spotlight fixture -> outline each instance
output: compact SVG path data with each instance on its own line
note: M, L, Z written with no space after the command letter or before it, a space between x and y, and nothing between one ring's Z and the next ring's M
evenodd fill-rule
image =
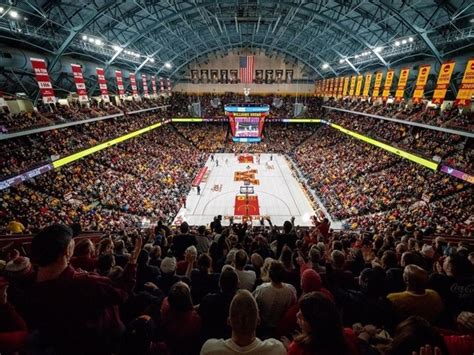
M168 69L171 69L172 68L172 64L169 62L165 62L164 66Z
M395 41L395 46L400 46L401 42L400 44L400 41L396 40L398 41Z
M83 35L82 38L83 41L87 41L88 38L87 35Z
M407 40L405 39L403 39L402 42L402 44L407 44Z
M14 19L18 18L19 15L17 11L13 10L9 11L9 16Z
M339 62L341 64L345 62L345 59L340 59Z
M413 42L414 41L413 37L409 37L408 40L409 42Z

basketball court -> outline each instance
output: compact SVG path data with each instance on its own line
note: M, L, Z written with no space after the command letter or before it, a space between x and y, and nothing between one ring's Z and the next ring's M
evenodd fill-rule
M192 225L205 225L210 223L216 215L222 215L226 226L231 215L237 223L245 219L251 219L253 224L258 224L261 217L270 216L272 221L276 225L281 225L287 220L294 216L296 225L307 226L312 225L310 217L314 215L314 210L309 199L295 177L285 157L277 154L261 154L259 159L257 155L238 155L221 153L223 154L214 154L214 159L209 158L203 170L200 184L201 192L198 196L196 187L192 188L186 200L186 208L182 207L174 221L175 225L185 221Z

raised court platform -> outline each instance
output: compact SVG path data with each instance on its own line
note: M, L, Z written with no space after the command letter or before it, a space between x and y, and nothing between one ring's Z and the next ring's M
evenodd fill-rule
M220 214L227 220L232 215L237 223L247 214L251 216L254 224L258 224L261 216L270 216L275 225L281 225L287 220L294 216L296 225L307 226L313 225L310 218L314 213L311 203L293 174L287 161L283 156L276 154L261 154L259 160L255 155L251 160L248 156L243 160L239 155L223 154L214 154L214 162L209 158L206 164L207 170L201 184L201 194L197 195L196 187L192 189L186 201L186 208L181 208L174 222L179 225L183 220L192 225L205 225L211 223L214 217ZM242 194L240 188L245 185L247 180L253 188L254 193L247 196Z

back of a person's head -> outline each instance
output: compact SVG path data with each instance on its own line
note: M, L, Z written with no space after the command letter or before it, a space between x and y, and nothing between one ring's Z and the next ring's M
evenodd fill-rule
M183 235L184 234L188 233L189 229L189 226L187 222L183 222L180 226L180 231Z
M183 282L176 282L171 288L168 295L168 301L170 306L170 310L171 310L177 313L183 313L192 310L193 306L189 287Z
M343 252L339 250L333 250L333 251L331 254L331 258L333 266L337 269L341 269L344 267L345 261L345 256Z
M71 229L73 234L73 238L77 237L78 236L82 233L82 228L80 224L81 223L72 223L70 226Z
M74 256L80 257L83 256L87 256L91 253L92 249L93 248L92 243L89 239L85 238L86 239L82 239L75 245L74 252Z
M474 270L472 263L469 261L468 257L463 256L457 253L448 257L448 261L453 277L457 278L472 277Z
M251 293L247 290L238 290L230 305L229 314L230 324L232 328L232 331L240 335L250 335L254 334L259 321L259 313L257 304Z
M125 248L125 244L123 240L119 240L115 242L115 252L117 253L122 252Z
M285 221L283 225L283 229L285 233L290 233L292 229L293 226L291 222L289 221Z
M336 241L333 241L332 245L332 249L335 250L342 251L344 247L343 243L339 240L334 240Z
M155 324L152 318L146 315L142 315L128 324L122 336L120 347L119 355L149 354L150 350L150 347L155 337Z
M301 278L301 288L303 292L304 293L308 293L318 291L320 291L322 286L322 281L320 276L315 270L311 269L307 269L302 273Z
M314 245L313 245L310 250L309 253L309 257L310 261L314 264L318 264L320 262L321 258L321 254L318 248Z
M235 267L238 269L243 269L247 263L248 258L247 254L243 249L239 249L235 254L234 259L235 257L234 261Z
M381 267L375 267L373 268L367 268L363 270L360 274L359 281L361 289L365 292L368 296L377 297L381 296L385 294L386 284L385 279L386 281L386 275L384 271Z
M323 293L317 292L312 292L302 296L299 301L299 306L303 319L307 326L303 333L295 339L308 353L335 354L345 354L348 352L346 343L343 332L343 327L340 315L334 303L327 298Z
M202 270L208 270L210 269L212 264L212 260L210 256L206 254L202 254L198 257L197 264L198 268Z
M67 225L59 224L55 224L45 228L35 235L32 241L32 260L41 267L47 266L52 264L65 254L73 236L72 230Z
M99 274L103 275L109 272L114 265L115 263L115 259L113 255L111 254L104 254L100 256L99 257L97 263L97 269L99 273Z
M269 270L269 277L272 282L277 283L282 283L285 277L285 270L283 265L280 261L274 260L273 260L270 265Z
M282 250L280 257L280 261L286 266L288 267L289 266L292 264L292 256L293 254L291 250L288 246L285 245Z
M407 251L402 254L401 260L401 264L402 266L406 266L411 264L420 266L421 268L423 265L423 260L420 254L416 252L411 251Z
M198 233L201 235L205 235L206 230L206 226L202 225L198 227Z
M418 354L422 346L430 345L434 350L434 346L440 348L443 355L448 354L448 352L443 339L441 335L432 327L428 321L421 317L415 316L411 316L398 325L395 331L392 342L386 349L385 354L390 355L400 355L411 354L415 352Z
M231 293L235 292L238 288L238 285L239 281L238 276L232 267L228 266L227 267L223 269L220 275L219 281L219 285L222 292L227 293Z
M416 265L410 264L405 267L403 275L404 280L408 288L415 290L420 291L425 289L428 283L428 275L427 271L420 267Z
M388 269L397 267L398 265L398 261L397 256L395 252L391 250L386 250L384 252L381 260L384 267L384 268Z
M149 253L145 250L141 250L137 259L137 265L142 266L146 265L149 261Z

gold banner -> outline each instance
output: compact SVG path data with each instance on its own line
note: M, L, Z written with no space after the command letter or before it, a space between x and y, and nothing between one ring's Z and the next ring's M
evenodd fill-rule
M474 94L474 57L467 62L467 63L463 78L455 101L455 105L465 106L470 105L472 95Z
M351 79L350 83L349 96L353 96L354 94L356 80L356 76L352 76Z
M444 101L450 81L453 72L455 67L455 61L448 61L443 63L440 69L438 76L437 84L435 90L433 94L432 103L440 104Z
M426 85L430 71L431 66L429 64L425 65L421 65L419 69L418 76L415 89L413 95L413 101L414 103L418 103L422 101L423 95L424 93L424 89Z
M344 79L343 96L343 97L347 96L348 91L349 83L350 78L349 77L345 77Z
M385 102L387 99L389 95L390 97L392 83L393 81L394 74L394 70L389 70L387 73L385 81L382 96L382 98Z
M382 72L378 72L375 77L374 89L372 95L372 97L374 100L378 98L383 77L383 73Z
M338 97L342 98L343 96L343 90L345 78L343 77L341 77L339 83Z
M397 88L395 95L395 100L396 102L400 102L404 97L404 93L407 83L410 69L409 68L405 68L400 71L400 76Z
M372 75L371 73L367 73L366 75L365 82L364 86L363 93L364 98L368 98L369 97L369 93L371 81Z
M361 92L362 86L363 76L361 75L360 74L357 78L357 83L355 92L355 96L358 97L359 97Z

